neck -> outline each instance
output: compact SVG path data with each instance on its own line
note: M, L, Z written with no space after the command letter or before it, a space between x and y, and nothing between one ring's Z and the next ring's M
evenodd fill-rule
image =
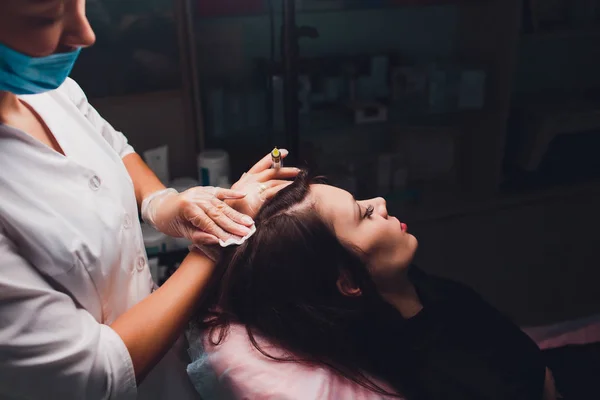
M4 123L8 119L8 115L11 114L20 109L20 103L17 96L10 92L4 91L0 91L0 123Z
M415 286L411 283L405 275L401 280L402 284L395 284L393 290L382 294L383 298L396 309L397 309L404 318L411 318L418 314L423 308L423 306L418 296Z

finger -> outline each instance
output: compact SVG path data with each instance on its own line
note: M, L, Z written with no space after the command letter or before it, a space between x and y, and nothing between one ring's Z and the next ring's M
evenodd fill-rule
M254 165L248 172L250 174L254 174L270 169L272 165L272 162L271 153L269 153ZM282 158L286 158L289 153L286 149L280 149L280 151Z
M245 193L239 191L217 187L209 186L200 186L189 189L182 193L186 198L192 201L196 201L199 199L206 199L213 196L216 197L220 197L224 199L239 199L245 197Z
M253 225L254 224L254 220L249 216L241 213L228 206L227 207L223 209L223 213L231 220L236 223L242 225L249 227Z
M233 210L226 204L221 201L214 201L212 204L207 206L205 210L206 215L223 230L231 235L241 236L242 237L250 233L250 229L242 223L238 223L230 218L229 216ZM252 226L252 223L248 224Z
M257 182L265 182L270 181L276 179L291 179L296 177L300 171L298 168L288 167L284 167L286 168L272 169L264 170L256 175Z
M219 239L216 237L212 235L202 231L196 230L192 235L191 239L194 244L199 245L214 245L219 243Z
M214 195L217 199L221 200L234 199L239 199L243 198L247 195L246 194L241 192L229 189L220 188L216 188Z
M208 215L204 209L197 205L184 211L184 217L196 228L203 232L214 236L221 240L227 240L231 235L226 232ZM210 204L206 208L211 209L213 208Z
M284 181L284 183L275 186L266 190L261 194L261 198L265 201L270 199L273 197L281 190L293 183L294 182L288 181Z
M286 180L272 180L262 183L263 186L264 184L266 188L271 188L280 185L285 184L289 184L293 182L294 181Z

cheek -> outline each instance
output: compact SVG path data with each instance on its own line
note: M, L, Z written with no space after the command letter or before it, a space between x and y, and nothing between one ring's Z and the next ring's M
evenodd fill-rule
M17 50L25 54L35 57L44 57L55 53L58 49L62 32L62 29L58 27L53 28L37 29L32 29L27 35L27 40L19 40L18 47L14 46Z
M402 245L402 242L406 240L407 235L403 233L399 224L392 220L381 220L376 222L372 222L368 227L361 232L360 248L367 254L371 254L375 258L393 253L397 247Z
M402 272L409 266L413 259L418 245L416 238L410 234L402 232L401 229L388 229L382 233L370 253L369 265L372 272L373 278L386 279L390 279L400 272Z
M58 24L47 27L36 27L24 22L22 19L18 18L0 28L0 42L17 51L24 54L35 57L41 57L50 55L56 52L59 45L62 33L62 27Z

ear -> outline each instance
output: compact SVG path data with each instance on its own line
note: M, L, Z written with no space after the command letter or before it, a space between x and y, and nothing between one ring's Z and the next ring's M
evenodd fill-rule
M350 297L357 297L362 295L361 289L356 286L353 281L348 272L342 271L337 281L337 285L338 289L342 295Z

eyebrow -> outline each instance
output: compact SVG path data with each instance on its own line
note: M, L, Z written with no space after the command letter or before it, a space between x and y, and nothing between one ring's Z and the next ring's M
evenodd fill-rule
M61 4L63 0L27 0L28 5L36 11L47 11Z

